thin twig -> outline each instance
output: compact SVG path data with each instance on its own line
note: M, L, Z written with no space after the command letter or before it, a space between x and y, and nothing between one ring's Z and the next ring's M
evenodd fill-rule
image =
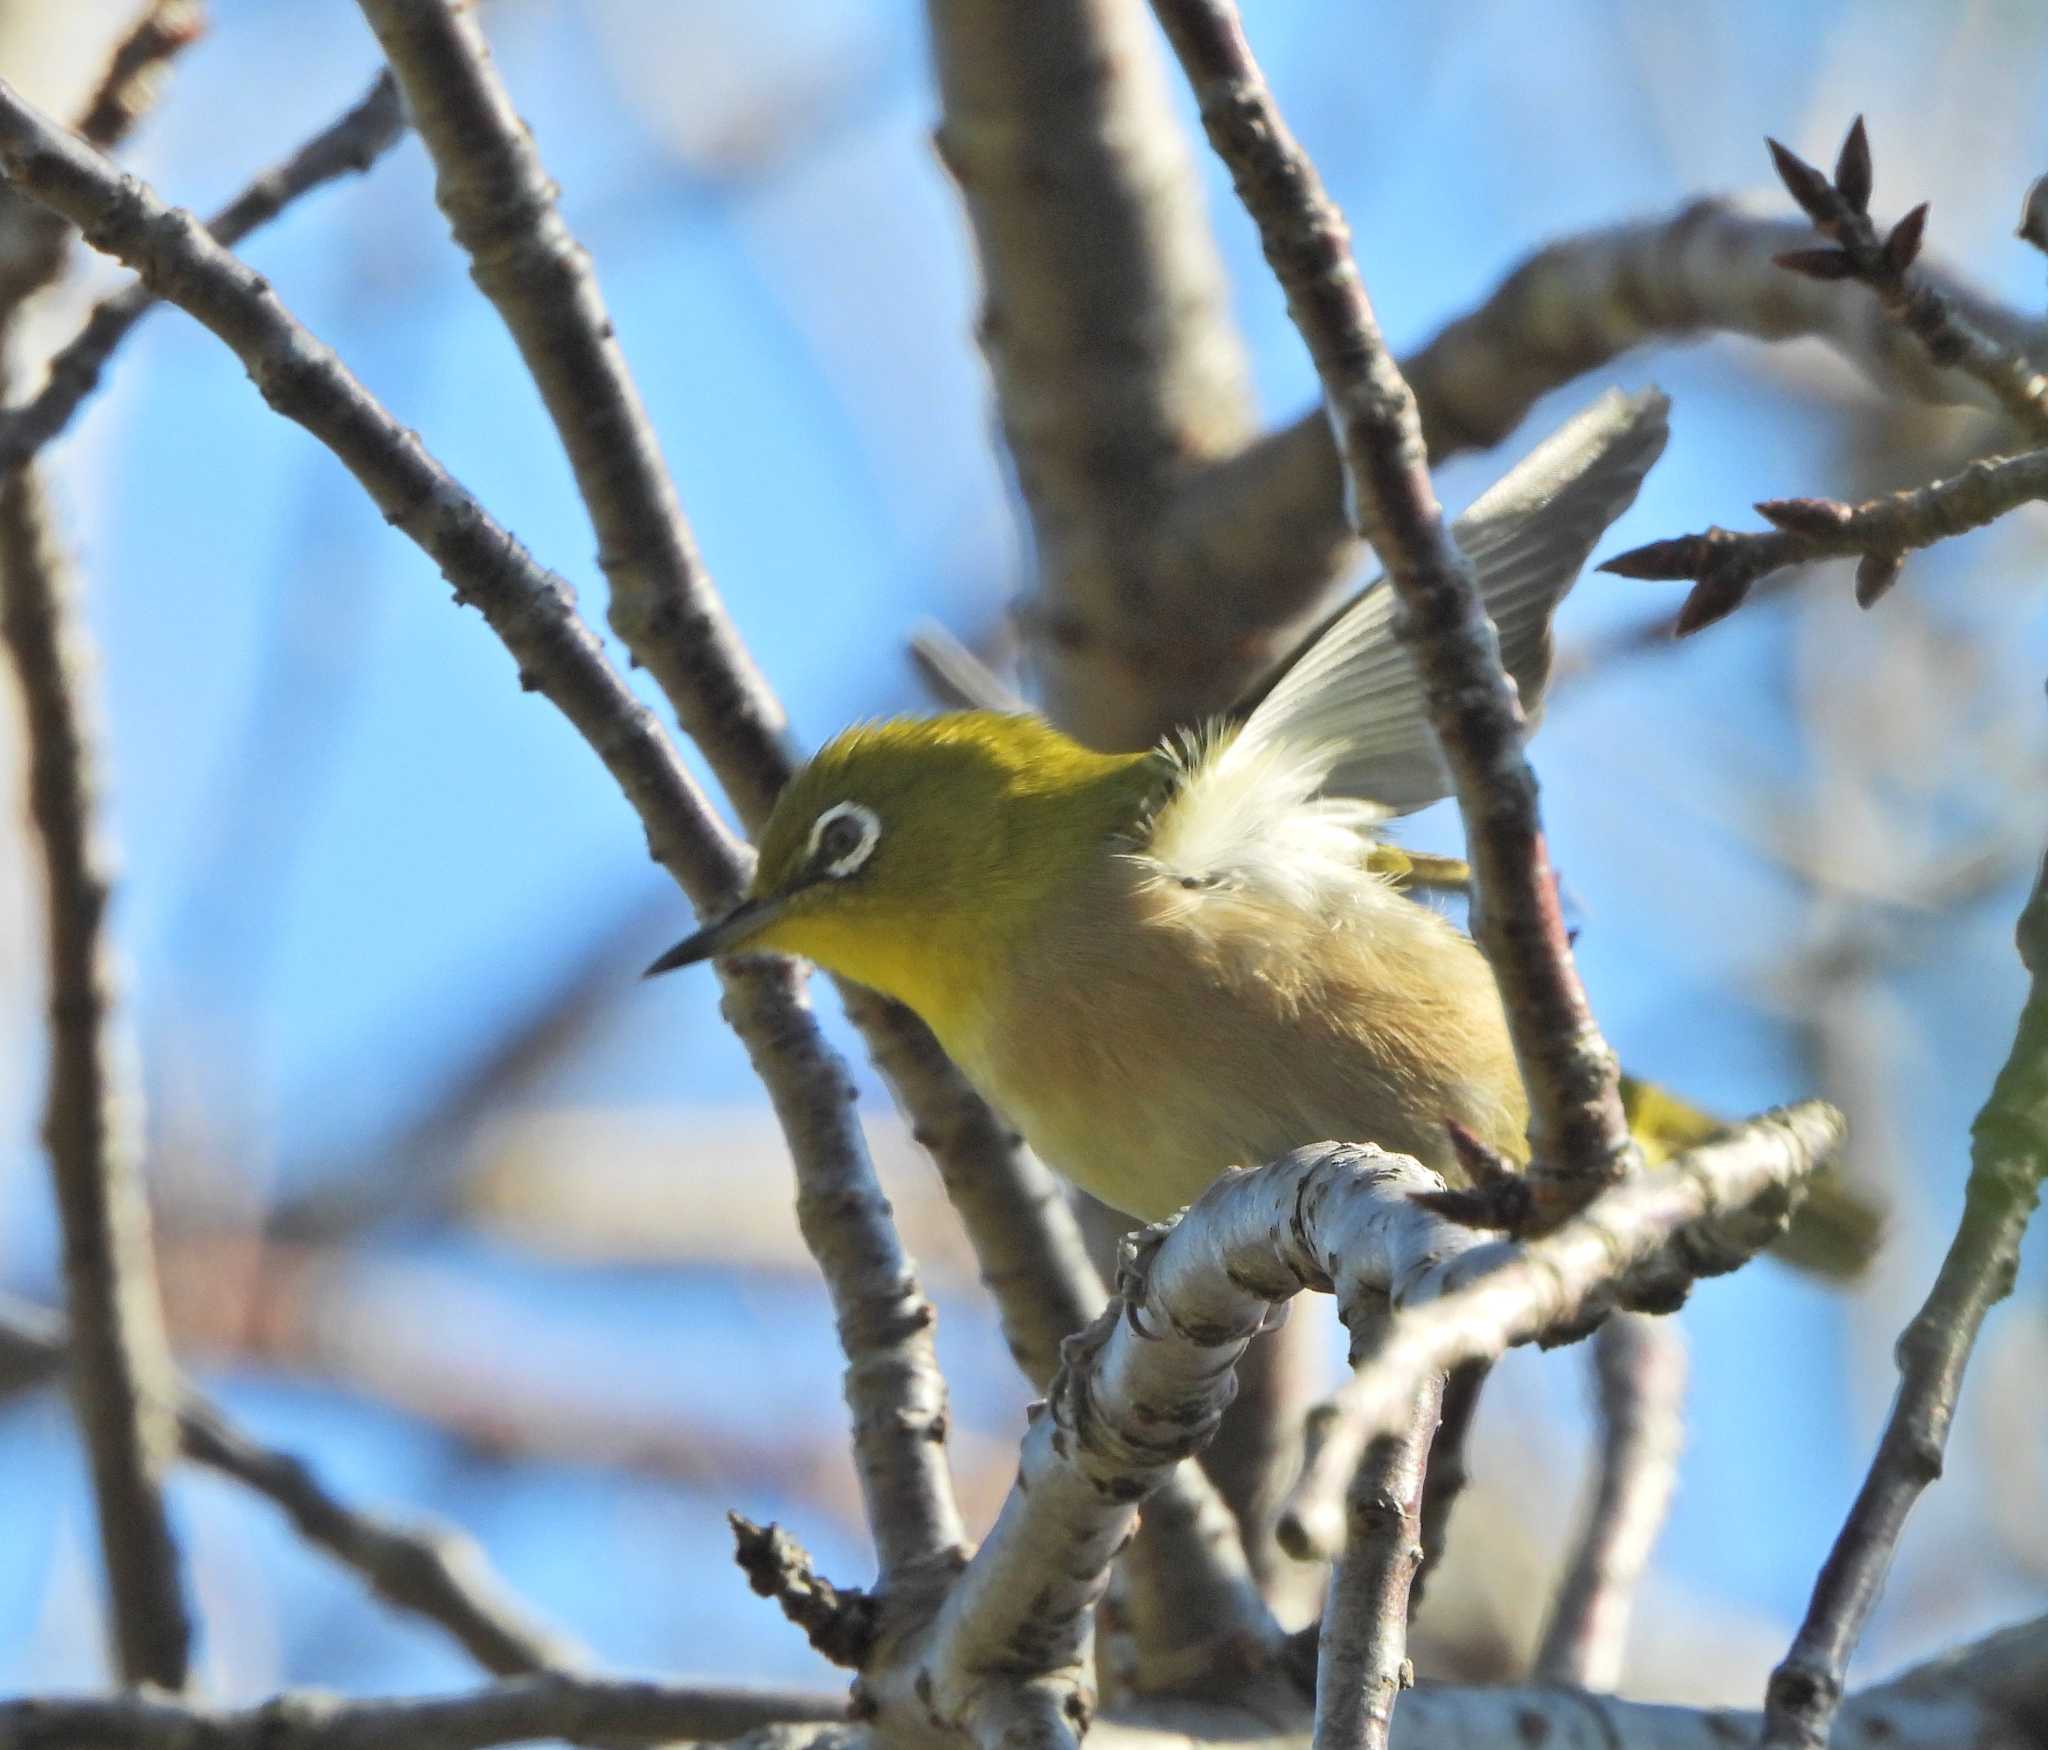
M1710 197L1659 216L1580 233L1547 244L1512 269L1477 307L1451 321L1401 365L1417 400L1426 443L1434 461L1501 443L1543 396L1646 344L1723 335L1769 343L1817 339L1888 394L1940 405L1998 406L1973 380L1935 364L1922 345L1859 286L1789 275L1775 261L1812 238L1806 221L1767 216L1727 197ZM1276 550L1351 548L1340 466L1327 413L1319 406L1227 460L1192 473L1156 529L1163 571L1229 578L1249 591ZM1916 275L1975 328L2015 355L2048 359L2048 325L1992 300L1945 269L1923 265Z
M1591 1691L1612 1691L1621 1677L1635 1590L1668 1513L1683 1435L1682 1404L1687 1364L1682 1335L1672 1319L1625 1313L1608 1319L1592 1344L1600 1427L1597 1486L1552 1609L1533 1668L1536 1679Z
M1816 228L1836 247L1788 251L1777 258L1780 268L1824 282L1856 281L1871 290L1886 315L1913 335L1937 366L1958 370L1982 385L2017 424L2038 439L2048 435L2048 378L2021 352L1977 328L1932 282L1913 271L1922 243L1928 210L1925 202L1911 210L1881 239L1868 213L1874 177L1867 132L1860 115L1850 129L1830 178L1774 140L1766 142L1781 180Z
M201 0L153 0L116 47L98 86L75 128L94 147L109 152L121 143L154 104L162 88L168 64L206 32L206 14Z
M86 630L77 614L75 580L52 532L39 469L23 468L0 480L0 631L23 699L30 805L46 881L50 1035L49 1087L44 1128L62 1234L66 1296L74 1335L73 1393L92 1474L117 1666L124 1683L179 1690L187 1679L192 1635L178 1549L164 1497L163 1474L175 1443L172 1364L150 1242L150 1212L142 1177L139 1079L116 988L113 947L106 932L112 861L99 786Z
M1491 1369L1490 1361L1478 1360L1462 1364L1447 1375L1443 1389L1439 1424L1430 1452L1421 1506L1421 1565L1411 1585L1410 1614L1420 1606L1426 1587L1443 1560L1451 1515L1469 1482L1468 1456L1480 1398Z
M648 711L612 668L561 579L541 567L285 308L265 281L218 245L191 216L171 208L0 85L0 162L18 189L80 223L89 242L122 260L230 345L273 408L319 437L349 467L390 521L436 560L462 600L478 607L519 665L522 683L554 703L593 747L647 828L651 851L707 914L731 904L745 881L746 859ZM931 1349L931 1313L902 1254L850 1106L850 1083L802 1001L800 978L788 963L755 957L723 968L727 1014L770 1090L805 1186L798 1208L830 1288L847 1357L856 1455L885 1565L916 1550L950 1549L961 1536L943 1461L944 1389Z
M217 242L229 247L268 222L299 197L346 174L364 172L403 132L404 122L395 84L385 73L375 80L365 97L278 166L260 176L215 216L208 227ZM99 303L78 333L51 358L43 386L31 399L0 414L0 473L11 471L53 440L65 429L97 385L115 350L138 320L157 305L157 293L146 284L135 284Z
M474 1541L451 1526L398 1523L350 1504L334 1493L302 1460L263 1444L210 1401L186 1385L175 1392L178 1443L184 1458L231 1478L278 1506L302 1537L363 1577L383 1602L441 1626L485 1669L501 1677L572 1669L586 1662L581 1649L537 1620L510 1592ZM0 1377L12 1390L58 1378L70 1363L63 1321L37 1308L0 1300Z
M1432 1377L1418 1390L1406 1427L1369 1443L1346 1493L1346 1541L1331 1578L1318 1636L1314 1750L1384 1750L1389 1742L1396 1699L1412 1679L1406 1650L1413 1584L1423 1564L1422 1509L1430 1451L1440 1418L1444 1381ZM1354 1325L1353 1365L1365 1360L1388 1322L1385 1309L1376 1308Z
M2048 1172L2048 859L2044 862L2016 930L2019 953L2032 981L2010 1054L1972 1128L1972 1163L1962 1219L1927 1298L1900 1338L1896 1351L1901 1382L1871 1467L1816 1583L1807 1613L1789 1652L1771 1676L1766 1696L1765 1750L1815 1750L1826 1744L1844 1691L1847 1666L1879 1593L1906 1517L1922 1491L1942 1473L1946 1443L1968 1358L1989 1308L2012 1291L2020 1245Z
M436 167L436 197L477 284L503 319L547 407L595 529L614 631L659 684L686 733L703 748L743 820L755 826L770 809L795 757L786 721L724 613L685 519L587 254L560 217L553 183L492 62L474 7L451 0L359 0L398 80L416 128Z
M1665 1165L1624 1180L1545 1237L1458 1263L1459 1288L1425 1284L1395 1296L1399 1316L1370 1362L1337 1391L1281 1519L1282 1541L1299 1556L1333 1555L1342 1547L1344 1492L1369 1439L1405 1428L1408 1409L1423 1380L1470 1360L1496 1358L1512 1346L1561 1332L1579 1332L1614 1307L1667 1312L1682 1301L1690 1281L1737 1267L1780 1233L1806 1179L1834 1152L1844 1131L1840 1114L1818 1101L1757 1118Z
M1471 923L1501 989L1510 1032L1529 1097L1531 1150L1540 1172L1535 1214L1540 1224L1627 1172L1635 1158L1618 1092L1618 1068L1595 1023L1574 965L1538 811L1535 779L1523 754L1524 718L1468 564L1451 537L1432 489L1415 401L1384 343L1351 253L1348 230L1305 155L1289 135L1250 50L1232 0L1153 0L1156 11L1187 72L1211 140L1259 228L1266 256L1287 294L1289 311L1315 360L1344 463L1357 530L1383 559L1402 608L1400 636L1424 680L1433 724L1454 777L1474 875Z
M1821 498L1770 499L1755 506L1775 527L1770 531L1736 532L1712 526L1702 533L1653 542L1605 561L1598 569L1620 576L1657 581L1696 580L1674 623L1680 638L1724 618L1742 604L1755 584L1788 566L1833 558L1859 558L1855 587L1857 603L1868 609L1896 584L1905 554L1990 524L2018 507L2048 498L2048 448L2012 456L1978 459L1953 476L1853 505Z

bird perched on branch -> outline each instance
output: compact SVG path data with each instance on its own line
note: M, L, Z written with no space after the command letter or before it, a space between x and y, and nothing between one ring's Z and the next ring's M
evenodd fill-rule
M1451 793L1414 668L1394 637L1392 591L1382 580L1317 630L1229 715L1140 754L1092 752L1031 714L967 711L856 726L827 744L786 787L760 840L756 874L746 900L656 961L649 974L751 949L794 953L905 1002L1047 1163L1111 1207L1147 1221L1173 1214L1230 1165L1253 1165L1323 1138L1370 1140L1461 1178L1448 1123L1514 1160L1526 1156L1527 1104L1493 977L1478 949L1444 915L1404 893L1417 861L1379 840L1384 821ZM1456 527L1532 725L1549 672L1551 615L1607 526L1627 507L1666 441L1666 400L1655 392L1605 398L1549 439L1475 504Z

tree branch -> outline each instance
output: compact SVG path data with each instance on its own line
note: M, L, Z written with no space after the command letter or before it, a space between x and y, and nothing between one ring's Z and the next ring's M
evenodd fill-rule
M1417 1392L1406 1427L1369 1444L1346 1492L1346 1540L1332 1576L1321 1619L1316 1665L1315 1750L1384 1750L1389 1742L1396 1699L1413 1678L1406 1651L1413 1583L1423 1563L1421 1516L1427 1464L1440 1413L1444 1381L1432 1377ZM1373 1327L1384 1328L1385 1314L1374 1313ZM1354 1352L1354 1364L1368 1356L1369 1348Z
M1776 258L1811 241L1807 222L1765 216L1726 196L1691 202L1672 214L1589 231L1549 243L1518 264L1477 308L1452 321L1401 366L1414 394L1431 459L1492 447L1507 437L1541 397L1645 344L1727 334L1765 342L1818 339L1884 392L1939 405L1998 406L1992 396L1969 378L1943 368L1860 287L1788 274ZM1293 545L1351 550L1340 466L1328 416L1321 406L1189 480L1159 524L1158 540L1172 551L1161 565L1199 575L1256 578L1264 557ZM2023 358L2048 358L2048 324L2000 305L1941 267L1922 267L1918 277L1974 328Z
M381 74L364 98L278 166L260 176L212 219L208 227L217 243L229 247L274 218L297 198L345 174L364 172L403 132L404 123L395 83ZM99 303L78 333L50 361L43 386L31 399L0 414L0 475L15 469L61 434L96 387L113 353L138 320L156 306L157 295L146 283L133 285Z
M765 819L796 758L786 719L725 615L684 516L586 251L562 222L550 177L493 64L474 8L451 0L358 0L404 92L413 123L435 164L436 198L477 282L515 341L561 439L598 540L598 559L609 584L609 621L636 661L649 670L750 827Z
M1780 268L1825 282L1855 281L1870 290L1887 316L1914 336L1935 365L1962 372L1986 390L2013 421L2038 439L2048 435L2048 380L2020 350L2005 345L1977 327L1930 282L1912 271L1921 247L1928 210L1926 202L1911 210L1881 238L1868 214L1874 170L1867 133L1859 115L1847 135L1831 179L1772 139L1767 143L1780 178L1816 228L1837 247L1788 251L1776 258Z
M1853 505L1817 497L1763 501L1755 507L1775 528L1746 534L1712 526L1703 533L1653 542L1605 561L1598 569L1621 576L1655 581L1696 580L1679 613L1673 630L1682 637L1724 618L1742 604L1755 584L1788 566L1831 558L1858 557L1855 590L1858 606L1871 607L1898 581L1905 554L1987 525L2024 504L2048 499L2048 448L2012 456L1974 460L1955 476Z
M1574 967L1538 811L1535 779L1523 754L1524 720L1471 570L1450 535L1432 489L1415 400L1386 348L1352 256L1347 227L1278 114L1230 0L1155 0L1156 11L1188 74L1212 143L1228 167L1318 369L1342 456L1357 530L1384 560L1401 608L1399 633L1424 682L1434 728L1453 773L1474 876L1470 923L1494 970L1530 1105L1530 1145L1543 1173L1536 1189L1556 1193L1556 1207L1537 1211L1539 1223L1623 1175L1635 1159L1618 1091L1618 1068L1594 1021Z
M409 1750L483 1750L487 1746L552 1739L652 1746L679 1740L721 1741L780 1724L842 1721L847 1711L839 1698L807 1691L575 1678L556 1674L453 1695L359 1702L315 1693L286 1694L248 1710L187 1707L158 1699L55 1701L26 1700L0 1704L0 1750L35 1750L114 1745L136 1750L368 1750L401 1743Z
M94 147L108 152L121 143L157 100L169 62L198 40L207 27L205 9L199 0L152 0L116 47L98 87L75 128Z
M1635 1591L1670 1507L1683 1435L1682 1404L1688 1360L1681 1333L1674 1320L1625 1313L1608 1319L1593 1339L1600 1433L1596 1490L1552 1608L1535 1663L1537 1680L1592 1691L1613 1691L1621 1677Z
M73 1393L89 1462L109 1593L116 1665L124 1682L178 1691L187 1679L192 1631L182 1584L181 1561L163 1492L163 1475L175 1438L171 1413L172 1366L150 1241L150 1211L142 1178L139 1079L120 1007L106 917L112 893L112 857L99 794L87 632L76 611L76 582L52 532L40 471L23 467L0 479L0 633L21 692L27 750L29 802L45 876L50 1062L44 1137L62 1232L66 1296L75 1337ZM13 313L0 311L0 342Z
M1613 1308L1667 1313L1681 1303L1691 1281L1736 1268L1782 1232L1805 1180L1829 1158L1843 1135L1841 1114L1817 1101L1757 1118L1661 1167L1624 1180L1540 1240L1477 1248L1436 1236L1437 1256L1417 1281L1398 1284L1392 1295L1400 1316L1371 1359L1334 1396L1319 1439L1281 1517L1281 1539L1300 1556L1335 1554L1343 1545L1343 1492L1369 1440L1404 1429L1414 1394L1426 1379L1469 1361L1496 1358L1510 1347L1561 1332L1578 1334Z
M1928 1297L1902 1335L1896 1351L1901 1382L1870 1470L1818 1580L1804 1621L1785 1659L1772 1674L1766 1695L1765 1750L1816 1750L1827 1743L1844 1688L1847 1666L1886 1575L1906 1517L1922 1491L1942 1473L1946 1443L1967 1362L1987 1311L2012 1290L2021 1242L2048 1173L2048 860L2044 863L2016 930L2020 956L2032 979L2011 1052L1973 1126L1971 1167L1962 1219Z
M1764 1120L1602 1195L1580 1217L1541 1240L1493 1243L1413 1200L1442 1181L1413 1161L1368 1148L1323 1143L1213 1184L1181 1218L1138 1236L1110 1311L1068 1345L1060 1379L1026 1437L1016 1487L918 1649L867 1676L865 1693L883 1715L962 1729L984 1742L996 1739L1020 1688L1043 1696L1075 1733L1092 1706L1081 1664L1090 1613L1140 1500L1172 1466L1204 1443L1230 1398L1235 1361L1277 1304L1308 1286L1331 1291L1349 1318L1389 1303L1405 1312L1357 1379L1374 1388L1339 1413L1340 1438L1355 1438L1350 1458L1334 1466L1339 1500L1370 1437L1409 1428L1420 1382L1459 1362L1558 1332L1608 1304L1669 1306L1695 1277L1735 1267L1781 1230L1797 1186L1840 1135L1839 1117L1817 1104Z
M48 1698L0 1703L0 1750L374 1750L398 1742L418 1750L475 1750L544 1738L655 1746L678 1739L724 1739L754 1730L779 1750L882 1750L892 1740L886 1728L845 1724L838 1698L813 1693L556 1678L404 1700L288 1695L249 1709L216 1709L153 1699ZM2048 1720L2048 1617L2012 1626L1850 1699L1841 1716L1844 1742L1896 1750L2032 1750ZM1750 1741L1758 1716L1725 1709L1691 1709L1627 1702L1550 1687L1427 1687L1411 1694L1402 1708L1401 1750L1468 1750L1479 1745L1537 1744L1610 1750L1719 1750ZM1285 1750L1302 1742L1299 1721L1274 1719L1252 1708L1161 1703L1116 1710L1093 1726L1091 1750L1184 1750L1190 1743L1233 1744L1244 1750ZM780 1722L821 1722L815 1728L768 1730Z
M201 227L37 113L0 83L0 163L18 190L72 218L94 245L120 258L230 345L272 407L319 438L348 466L390 520L436 560L461 601L477 606L519 665L522 684L545 695L588 740L647 827L651 851L707 914L731 904L744 882L747 861L647 710L612 669L561 579L543 569L283 306L266 282L214 242ZM850 1108L849 1083L802 1001L799 977L788 963L755 957L722 968L728 1019L740 1034L788 1133L800 1180L799 1211L832 1295L844 1348L857 1461L884 1567L954 1546L961 1535L943 1462L944 1390L931 1349L931 1313L902 1254Z
M762 824L795 764L784 715L733 631L680 509L587 256L559 218L551 181L493 66L473 13L442 0L362 0L438 169L437 196L480 286L504 319L543 394L592 517L611 590L611 624L638 662L650 670L750 827ZM970 1232L1020 1365L1039 1387L1050 1380L1060 1341L1093 1317L1103 1300L1056 1185L965 1083L909 1011L852 986L841 986L846 1008L911 1116ZM1205 1588L1233 1633L1261 1627L1223 1549L1174 1541L1188 1583ZM1192 1494L1182 1503L1190 1517L1207 1518ZM1175 1490L1199 1491L1192 1477Z
M1038 585L1021 616L1039 655L1048 715L1091 745L1137 747L1228 702L1280 647L1245 646L1241 575L1160 565L1154 524L1189 472L1235 451L1254 431L1246 360L1228 317L1227 286L1206 217L1197 169L1171 102L1157 46L1136 0L1050 0L1022 9L999 0L926 0L942 110L936 143L964 198L984 285L980 335L995 381L998 414L1034 530ZM1262 557L1305 607L1336 575L1292 542Z
M183 1456L238 1482L282 1509L302 1537L363 1577L378 1597L395 1608L435 1622L492 1674L510 1676L573 1668L585 1662L582 1650L539 1622L506 1588L474 1541L450 1526L400 1525L349 1504L334 1494L302 1460L261 1443L217 1406L186 1385L175 1390L177 1439ZM12 1300L0 1300L0 1380L12 1391L58 1377L69 1366L65 1329L58 1318Z

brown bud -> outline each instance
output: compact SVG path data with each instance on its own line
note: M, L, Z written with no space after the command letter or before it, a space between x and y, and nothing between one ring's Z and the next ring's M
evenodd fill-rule
M1780 530L1793 534L1825 537L1839 533L1852 515L1850 507L1838 501L1809 497L1759 501L1755 507L1758 513Z
M1922 245L1929 207L1924 201L1911 210L1897 222L1885 240L1884 253L1886 268L1895 275L1903 275L1917 258Z
M1774 139L1766 139L1776 170L1791 196L1815 223L1824 228L1841 218L1841 203L1828 179L1820 172Z
M1836 282L1856 278L1857 269L1851 257L1837 249L1815 248L1782 252L1773 257L1774 265L1819 281Z
M1695 578L1708 561L1712 548L1708 536L1689 535L1649 543L1601 562L1597 570L1615 575L1635 579L1657 581L1674 581Z
M1687 637L1731 614L1748 595L1750 580L1727 574L1710 574L1701 579L1680 609L1675 628L1675 635L1680 638Z
M2023 198L2023 205L2017 232L2018 237L2038 249L2048 252L2048 176L2039 176L2030 184Z
M1899 579L1903 568L1903 555L1894 553L1868 553L1859 561L1855 575L1855 600L1860 608L1869 609L1888 592Z
M1835 168L1834 183L1841 200L1857 213L1867 214L1873 185L1873 165L1864 119L1859 115L1854 121L1841 149Z

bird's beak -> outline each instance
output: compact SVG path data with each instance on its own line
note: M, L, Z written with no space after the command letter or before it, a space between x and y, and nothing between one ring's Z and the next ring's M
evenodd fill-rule
M719 956L744 951L749 943L781 914L787 902L783 896L766 896L745 900L720 919L712 921L668 950L645 969L642 978L650 978Z

